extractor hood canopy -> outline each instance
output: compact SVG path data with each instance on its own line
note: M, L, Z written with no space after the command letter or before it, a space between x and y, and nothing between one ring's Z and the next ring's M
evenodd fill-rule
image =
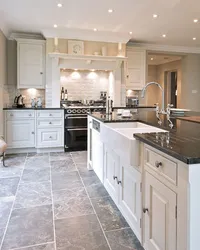
M57 60L57 64L59 68L73 69L88 70L94 69L95 70L116 70L116 69L121 67L122 63L128 59L126 57L116 56L117 57L111 56L104 56L84 55L77 55L61 53L49 53L49 57L55 60Z

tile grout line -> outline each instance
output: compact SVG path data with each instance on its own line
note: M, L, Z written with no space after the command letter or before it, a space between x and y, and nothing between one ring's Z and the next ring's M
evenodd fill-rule
M53 190L52 187L52 176L51 165L50 156L50 152L49 154L49 158L50 172L50 185L51 189L52 203L52 209L53 223L54 240L54 246L55 250L57 249L56 240L55 224L55 220L54 205Z
M1 250L5 239L6 234L8 227L11 217L11 215L14 209L13 210L16 199L17 194L20 184L23 174L25 167L25 166L27 159L27 155L29 154L26 154L26 157L24 163L23 169L21 173L19 181L17 187L14 197L13 203L11 207L11 208L7 222L5 229L5 232L4 232L0 246L0 250Z
M94 215L95 214L98 221L101 229L105 238L106 241L110 250L112 250L108 240L102 226L102 224L101 224L95 209L90 198L85 185L81 176L78 169L75 161L71 153L70 152L73 161L78 171L78 174L84 187L89 200L92 207L94 211Z
M132 229L129 227L126 227L122 228L110 230L106 230L105 232L109 232L107 233L112 232L128 229Z
M27 248L31 247L40 246L48 244L54 244L55 242L54 241L50 241L50 242L41 243L33 245L25 246L18 248L12 248L12 250L18 250ZM10 248L9 250L11 250Z

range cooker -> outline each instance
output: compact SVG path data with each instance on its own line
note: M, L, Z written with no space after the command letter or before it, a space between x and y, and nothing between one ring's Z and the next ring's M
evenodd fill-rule
M87 150L87 113L92 112L101 112L105 111L105 107L95 106L69 106L63 105L65 108L65 117L64 126L65 132L64 130L65 138L65 142L64 140L65 147L65 151Z

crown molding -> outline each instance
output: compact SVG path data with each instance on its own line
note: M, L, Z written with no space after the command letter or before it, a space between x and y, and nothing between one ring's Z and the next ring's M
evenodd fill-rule
M9 40L25 39L29 39L40 40L45 40L44 36L42 34L26 33L16 32L12 32L8 37Z
M155 44L143 43L129 42L128 41L127 46L131 48L132 47L136 47L143 48L143 49L151 51L166 52L180 53L185 54L192 53L196 54L200 54L200 47L190 47L182 46L164 45Z

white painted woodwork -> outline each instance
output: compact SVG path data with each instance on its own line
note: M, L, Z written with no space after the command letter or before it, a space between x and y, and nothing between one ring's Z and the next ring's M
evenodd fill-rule
M37 129L37 146L38 148L45 147L58 147L63 146L62 135L62 128L49 128L47 129Z
M93 169L99 178L102 183L103 181L103 157L104 159L103 152L103 144L100 139L100 133L93 129L92 130L92 165Z
M53 118L51 119L58 118L63 118L64 114L64 112L61 108L61 110L45 110L37 111L37 117L40 118Z
M117 182L119 180L120 172L120 167L119 158L115 153L114 151L110 149L105 146L104 151L104 185L110 195L117 204L118 204L119 196L119 186ZM117 177L115 180L114 177Z
M18 82L17 86L19 89L22 88L33 88L44 89L45 87L45 42L40 40L30 40L32 41L25 39L18 39L17 46L17 64Z
M33 118L34 120L35 115L35 111L33 110L9 110L11 111L6 111L6 120L10 120L21 119L30 118L28 119Z
M61 127L63 123L64 122L60 119L45 119L47 120L43 119L38 119L37 122L37 128L53 127Z
M136 235L141 242L141 173L134 168L121 163L120 166L120 181L122 182L120 186L119 195L120 195L119 202L119 206L121 211Z
M92 117L90 116L88 116L87 126L88 130L87 135L87 166L88 170L92 170L93 169L92 162L92 130L93 132L92 125Z
M8 143L8 148L21 148L34 147L35 145L35 121L32 119L23 119L21 120L7 120L6 123L6 136L5 134L7 145Z
M145 86L146 78L146 50L138 48L132 47L127 47L127 55L128 59L127 64L127 74L126 89L139 90L140 90Z
M177 185L177 171L178 167L176 162L173 161L166 158L152 150L148 149L150 148L145 148L145 162L144 160L145 165L146 165L156 171L162 176L173 184L176 185ZM162 165L157 168L156 166L156 162L158 162L162 164Z
M144 246L145 250L176 250L176 231L177 233L176 226L176 193L171 190L150 174L147 171L145 174L145 197L144 208L147 208L148 210L144 215L144 222L145 220L144 229Z

